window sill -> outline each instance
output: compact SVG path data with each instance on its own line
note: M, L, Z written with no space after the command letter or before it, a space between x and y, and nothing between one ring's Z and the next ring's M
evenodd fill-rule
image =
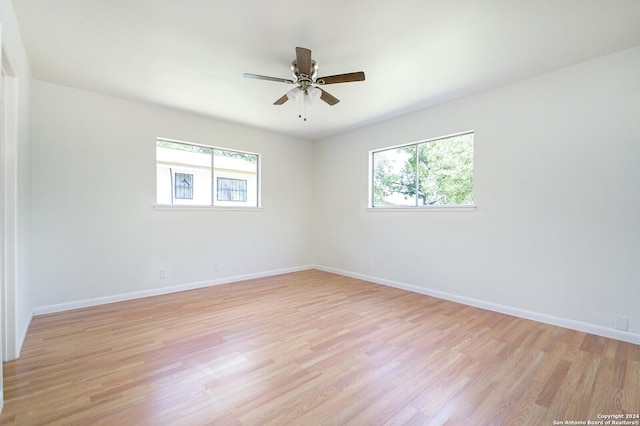
M421 212L425 213L440 212L472 212L476 210L477 205L463 206L431 206L409 207L371 207L367 208L367 211L372 212Z
M261 207L249 207L217 206L201 206L179 205L154 205L153 208L157 211L216 211L253 212L261 211L264 209Z

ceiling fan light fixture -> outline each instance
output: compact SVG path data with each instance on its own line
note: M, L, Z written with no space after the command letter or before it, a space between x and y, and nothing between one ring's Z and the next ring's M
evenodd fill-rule
M287 92L286 95L288 99L294 101L300 98L302 92L299 87L295 87Z
M322 90L316 87L312 86L307 89L307 93L311 101L315 101L313 100L318 99L322 96Z

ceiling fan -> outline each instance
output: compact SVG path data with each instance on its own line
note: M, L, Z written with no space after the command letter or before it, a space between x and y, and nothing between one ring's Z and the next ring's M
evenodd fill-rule
M285 83L288 84L295 84L296 86L274 102L274 105L281 105L290 100L301 100L303 105L308 101L319 98L331 106L337 104L340 100L317 86L348 82L365 81L365 75L362 71L317 78L318 67L317 62L311 59L311 50L300 47L296 47L296 58L291 65L291 70L295 79L287 79L260 75L248 73L243 74L244 77ZM298 116L302 117L302 113Z

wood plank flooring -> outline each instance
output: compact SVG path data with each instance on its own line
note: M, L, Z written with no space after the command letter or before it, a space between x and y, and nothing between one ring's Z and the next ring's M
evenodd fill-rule
M554 420L596 421L599 414L640 414L640 346L525 320L316 270L312 270L172 294L35 317L27 336L20 360L4 363L5 406L0 417L0 424L29 425L396 425L552 425Z

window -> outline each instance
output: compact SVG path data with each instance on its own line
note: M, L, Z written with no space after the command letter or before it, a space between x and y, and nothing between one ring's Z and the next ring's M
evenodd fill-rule
M455 135L371 152L371 207L412 207L435 206L460 206L473 205L473 132Z
M163 139L158 139L156 143L157 197L157 205L167 205L259 207L259 155L251 153L199 145Z
M175 173L175 199L193 199L193 174L189 174Z
M246 202L247 196L247 180L217 177L217 200L222 201L235 201Z

